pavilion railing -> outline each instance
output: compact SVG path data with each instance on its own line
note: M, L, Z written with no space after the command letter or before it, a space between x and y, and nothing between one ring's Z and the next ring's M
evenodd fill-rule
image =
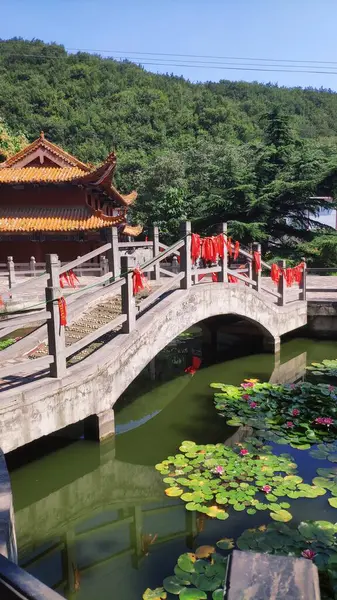
M32 360L23 361L0 369L0 378L22 373L25 365L42 369L47 368L51 377L60 378L65 376L69 367L66 360L109 332L128 334L136 327L136 321L152 306L173 289L187 290L193 285L201 285L212 282L211 275L216 273L218 284L225 284L227 289L228 276L233 276L239 285L248 287L263 295L268 296L281 307L291 300L306 300L306 267L304 267L302 282L295 292L296 298L287 289L282 270L277 291L266 285L261 272L254 269L254 252L261 252L260 244L254 244L252 253L240 248L240 255L245 263L237 268L231 268L228 263L227 248L225 243L224 256L210 266L192 264L191 253L191 223L187 222L181 225L181 239L169 247L159 242L159 233L155 227L152 245L154 257L141 266L144 272L150 272L156 286L146 298L141 298L136 308L133 290L133 270L136 265L130 256L121 256L117 228L110 229L110 239L105 245L61 266L57 254L46 255L46 272L45 304L43 309L38 312L31 311L23 315L0 319L0 338L9 332L32 322L41 321L47 322L48 343L48 355ZM108 293L110 297L121 295L121 313L109 322L69 346L65 345L65 328L61 325L60 318L59 300L66 295L66 291L60 288L60 274L82 267L85 262L105 254L108 262L108 271L98 279L97 284L78 291L84 302L89 302L91 298L101 298L103 293ZM70 311L77 303L75 291L66 298ZM163 267L171 257L172 261L171 271ZM223 223L221 229L222 234L227 235L227 225ZM262 269L270 270L270 266L261 260ZM122 247L130 248L135 243L125 242ZM280 261L279 266L285 269L285 261Z

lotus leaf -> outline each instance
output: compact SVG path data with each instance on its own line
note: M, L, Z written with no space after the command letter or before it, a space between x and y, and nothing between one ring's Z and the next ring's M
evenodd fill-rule
M231 550L233 547L234 549L234 540L231 538L223 538L216 543L217 547L218 547L223 550Z
M253 427L260 438L280 444L289 444L296 449L305 450L318 441L323 440L330 441L335 439L337 431L337 418L335 425L337 395L333 387L326 384L318 384L306 383L286 385L256 382L251 384L243 384L239 387L223 384L220 402L219 394L215 394L215 405L221 416L225 417L228 425L237 426L242 423Z
M179 599L182 600L206 600L207 596L205 592L201 590L197 589L191 589L185 588L179 595Z
M332 497L334 498L329 498L328 501L331 506L335 508L337 508L337 497Z
M170 497L176 497L181 496L181 495L183 491L181 488L174 486L175 487L170 487L165 490L165 494Z
M272 512L270 515L273 520L283 522L287 522L291 520L292 518L292 514L287 511L283 509L281 509L276 512Z
M212 600L223 600L224 594L224 590L220 588L220 589L214 591L212 595Z
M175 576L171 576L166 578L165 578L163 582L163 586L166 591L174 595L179 595L179 594L182 590L186 589L185 585L176 577Z
M153 590L149 588L146 589L142 596L143 600L164 600L168 597L165 591L161 586L161 588L157 588Z
M195 552L195 556L198 558L206 558L210 556L211 554L215 553L215 547L213 546L205 545L197 548L197 549Z
M188 573L192 573L195 571L194 564L196 562L196 558L195 554L191 553L185 553L180 556L178 560L178 565L182 571L184 571Z

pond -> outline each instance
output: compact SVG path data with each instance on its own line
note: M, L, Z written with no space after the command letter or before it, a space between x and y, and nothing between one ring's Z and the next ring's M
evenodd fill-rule
M288 382L303 379L306 364L328 358L336 358L336 343L306 339L293 339L282 344L280 365L271 354L242 354L254 351L254 344L239 345L226 341L215 364L202 346L198 332L194 330L166 348L138 378L116 405L116 438L100 445L78 440L11 471L20 564L31 573L69 599L73 598L107 600L118 596L118 600L139 600L146 588L160 586L164 578L172 573L179 555L204 544L213 544L222 537L237 538L245 529L269 523L271 519L266 512L253 515L232 511L228 520L224 522L187 511L182 500L165 496L162 476L154 468L155 464L176 453L183 440L193 440L199 444L223 442L231 446L240 439L240 432L226 425L215 409L210 382L220 382L238 385L246 378L254 377L262 381ZM325 496L314 499L291 500L292 524L308 519L336 521L336 510L329 506ZM308 453L290 448L305 482L311 482L318 468L326 466L325 461L308 458ZM195 356L203 354L202 367L193 375L184 372ZM47 440L47 445L60 446L60 438L54 437ZM275 453L285 452L285 446L275 446ZM16 462L9 456L12 466Z

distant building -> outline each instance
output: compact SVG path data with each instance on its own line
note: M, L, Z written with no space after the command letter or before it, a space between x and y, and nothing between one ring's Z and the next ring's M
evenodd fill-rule
M0 262L5 262L8 256L13 256L15 262L28 262L32 255L39 262L44 261L46 253L57 253L61 261L68 261L93 250L105 243L107 227L117 226L121 236L138 236L141 232L143 227L126 224L128 206L133 203L137 196L136 191L124 196L111 184L116 164L116 156L112 152L104 163L97 167L82 162L45 138L42 131L39 138L15 155L0 164Z
M323 207L319 209L318 215L315 215L308 213L308 217L315 220L320 223L331 227L337 230L337 212L335 208L331 208ZM332 202L333 198L329 197L315 197L311 199L319 200L330 201Z

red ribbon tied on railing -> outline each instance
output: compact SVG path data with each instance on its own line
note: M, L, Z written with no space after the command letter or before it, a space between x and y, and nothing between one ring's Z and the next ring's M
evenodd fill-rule
M237 259L239 256L240 248L240 244L237 240L235 243L234 252L234 260L238 260Z
M261 272L261 256L260 252L256 251L254 251L253 254L253 263L255 272L257 273Z
M227 237L227 249L229 257L230 258L232 258L233 254L232 244L232 240L230 236L228 239Z
M193 263L196 263L197 259L200 257L201 247L201 242L200 235L198 234L192 233L191 238L191 258Z
M74 270L69 270L69 271L62 273L59 278L60 288L64 288L66 284L69 287L77 288L75 287L80 284L79 280L73 271Z
M238 279L234 276L230 274L228 274L228 282L231 283L237 283L238 281Z
M212 263L216 262L218 253L218 249L217 247L218 245L215 239L211 237L206 237L203 241L201 251L201 257L205 260L203 261Z
M281 271L280 267L276 264L274 262L271 266L271 278L274 283L278 284L280 279Z
M224 249L226 241L224 235L225 234L220 234L215 238L215 242L217 246L217 252L220 259L224 258Z
M144 289L150 289L146 278L144 274L140 269L139 267L138 267L134 269L132 277L133 283L133 295L135 295L139 292Z
M59 316L60 320L60 326L66 326L67 324L67 310L66 301L64 297L62 297L58 299Z
M271 269L271 279L277 284L279 283L281 275L283 274L287 285L287 287L291 287L295 281L298 284L300 284L302 279L305 264L303 262L292 268L290 267L284 269L280 268L276 263L272 264Z

